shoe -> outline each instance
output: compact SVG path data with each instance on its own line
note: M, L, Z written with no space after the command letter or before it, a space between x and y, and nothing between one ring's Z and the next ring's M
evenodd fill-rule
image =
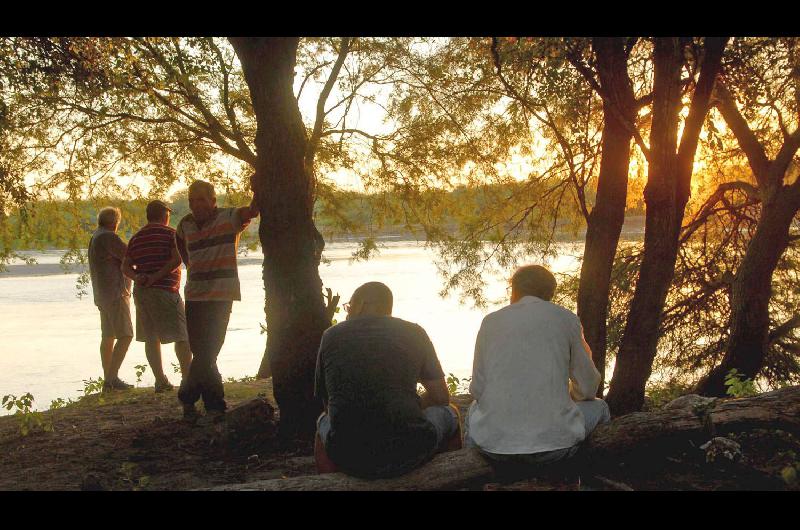
M199 417L199 414L194 404L183 404L183 419L187 421L192 423L196 422Z
M107 392L113 390L127 390L133 388L133 385L126 383L117 377L112 380L104 382L102 390L103 392Z
M155 386L155 393L160 393L174 389L174 387L166 378L164 381L156 381Z

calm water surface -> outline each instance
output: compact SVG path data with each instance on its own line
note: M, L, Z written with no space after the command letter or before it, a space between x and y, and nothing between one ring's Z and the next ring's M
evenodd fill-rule
M32 392L37 409L46 409L54 398L82 396L83 380L103 375L99 358L100 319L90 295L78 300L75 287L77 273L64 274L58 266L60 251L31 253L41 265L13 266L11 273L0 273L0 395ZM325 256L331 263L319 266L323 284L347 301L355 288L367 281L383 281L394 293L394 316L420 324L430 336L445 372L468 378L471 372L474 341L481 321L487 312L501 307L498 302L483 310L460 304L457 295L442 299L438 294L444 284L433 262L435 253L414 242L386 243L378 255L365 262L353 262L349 259L356 245L348 243L331 243L326 247ZM223 377L239 378L256 373L263 354L266 336L259 333L263 318L264 293L261 277L261 254L259 250L240 260L239 272L243 300L234 303L225 343L219 356L218 365ZM147 365L143 344L133 341L120 371L121 378L131 383L136 383L135 365ZM575 253L582 252L583 244L561 246L561 255L549 265L557 272L573 271L579 266ZM506 277L489 278L488 299L499 300L506 298ZM163 345L162 352L165 371L175 384L181 377L172 372L171 362L177 364L172 345ZM153 386L154 379L148 368L138 386ZM132 316L135 324L135 306L131 303Z

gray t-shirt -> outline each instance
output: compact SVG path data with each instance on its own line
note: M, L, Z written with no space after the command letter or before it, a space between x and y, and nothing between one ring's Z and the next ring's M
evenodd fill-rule
M99 307L104 307L123 297L130 296L131 281L121 273L121 265L127 247L117 234L100 226L93 234L89 244L88 255L90 273L95 305Z
M419 381L440 379L444 375L432 343L423 328L416 324L397 318L387 316L354 318L328 329L323 335L317 361L315 394L327 402L331 428L325 443L329 455L345 472L360 476L390 476L405 471L433 453L436 447L436 432L434 427L422 414L416 389Z

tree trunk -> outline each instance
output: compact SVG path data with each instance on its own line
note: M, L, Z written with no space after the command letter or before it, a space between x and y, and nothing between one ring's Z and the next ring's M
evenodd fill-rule
M709 108L709 102L727 38L706 38L699 76L678 147L679 114L681 107L681 73L683 62L683 44L679 38L657 38L654 47L654 72L653 113L648 160L648 182L645 189L646 217L644 254L621 345L618 354L607 400L613 414L620 415L640 409L644 401L645 385L652 371L652 364L656 355L662 311L673 276L679 244L680 229L689 195L693 164L700 132Z
M257 124L255 142L257 151L256 174L258 186L257 199L261 215L259 234L264 255L263 274L266 302L267 339L266 356L272 371L274 395L279 407L281 432L286 435L311 435L315 428L315 419L321 410L321 404L313 397L313 384L316 356L322 332L331 324L326 315L318 267L320 258L319 245L320 236L312 220L314 184L313 170L304 161L307 144L306 132L293 91L294 69L299 38L230 38L239 59L250 91Z
M792 221L800 206L800 200L795 190L787 186L782 186L772 194L771 199L763 203L760 219L732 285L731 298L730 335L725 355L721 363L709 372L697 385L696 392L703 395L726 396L724 381L727 374L734 368L745 377L754 379L763 366L768 347L769 323L769 305L772 277L778 262L789 243L789 231Z
M594 38L593 45L597 59L601 88L603 89L604 123L601 141L601 159L595 204L589 216L577 300L577 312L583 326L585 338L591 349L594 363L602 377L598 390L598 396L602 397L605 377L607 330L607 318L611 271L624 219L632 133L628 127L633 125L636 112L636 104L628 72L624 38Z
M684 208L677 201L677 178L676 155L678 120L681 94L680 75L682 64L682 48L676 38L658 38L655 43L654 63L653 118L650 139L650 153L647 184L645 189L646 217L644 254L621 345L618 353L607 399L612 411L616 415L638 410L643 402L645 383L650 375L657 344L661 313L673 275L678 246L678 235Z

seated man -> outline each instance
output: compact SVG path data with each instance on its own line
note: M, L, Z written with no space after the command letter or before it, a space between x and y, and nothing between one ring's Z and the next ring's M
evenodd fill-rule
M423 464L438 451L459 448L461 442L457 407L449 405L449 396L442 369L433 346L427 334L419 325L391 316L393 299L390 289L380 282L369 282L356 289L349 303L344 305L348 320L326 330L322 338L316 368L316 395L323 400L326 410L319 418L315 455L320 473L335 471L336 467L351 475L369 478L398 476ZM416 391L419 381L427 392L421 398Z
M519 268L511 278L511 304L486 316L477 335L470 391L474 399L467 416L465 445L478 447L484 454L495 461L525 464L540 464L554 462L574 455L578 445L601 422L610 421L609 409L604 400L594 398L601 378L591 359L590 350L584 339L580 321L574 313L551 302L556 286L555 277L544 267L533 265Z

